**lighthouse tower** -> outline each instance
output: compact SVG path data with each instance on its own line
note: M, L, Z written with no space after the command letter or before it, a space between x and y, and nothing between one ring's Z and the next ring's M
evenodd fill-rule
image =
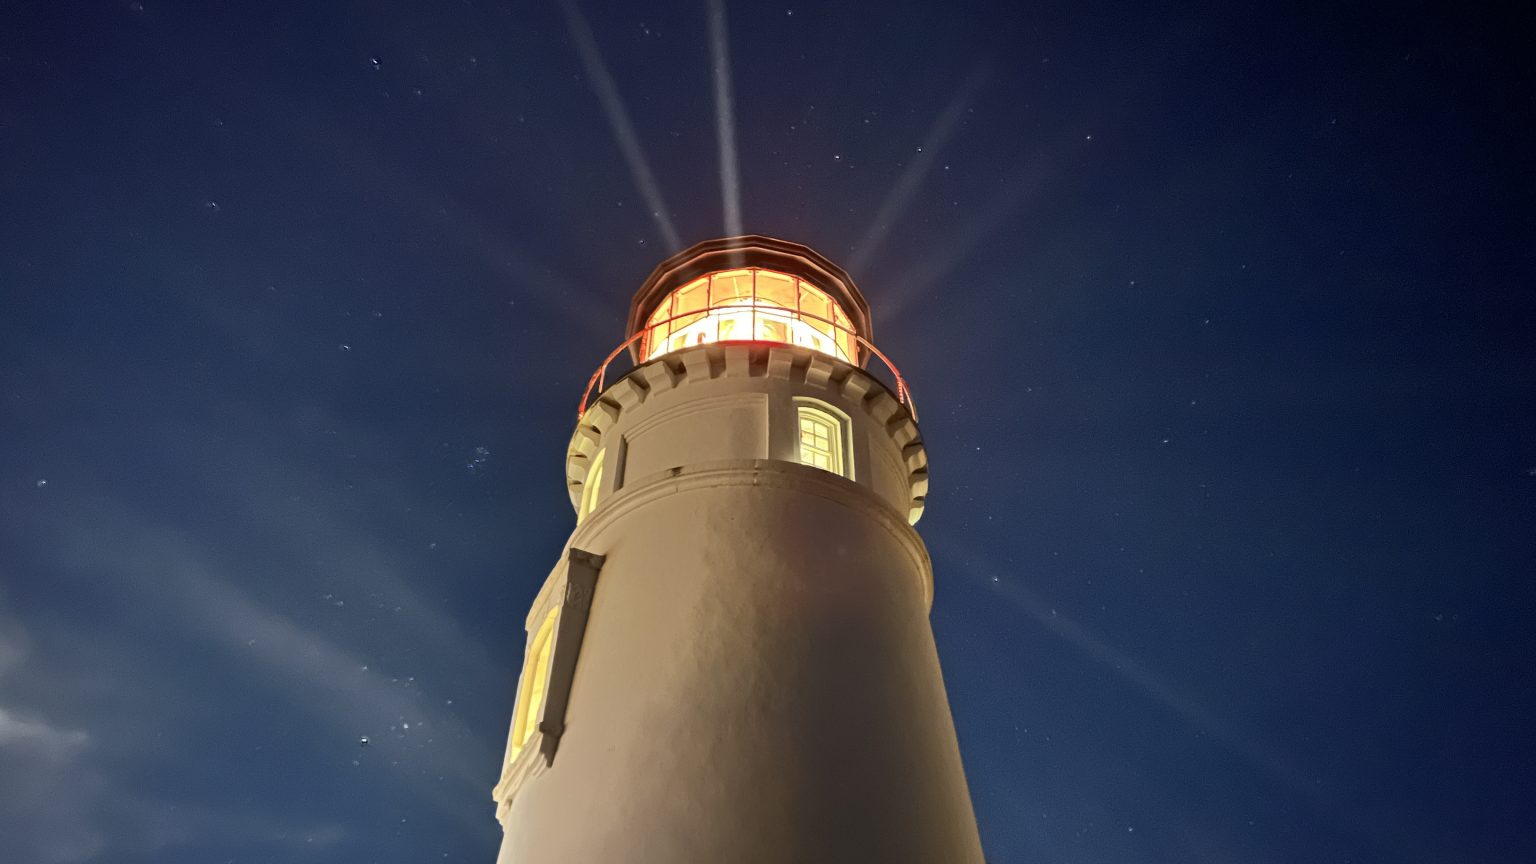
M527 645L504 764L493 794L504 836L497 864L981 864L981 848L928 616L934 589L930 559L915 529L928 487L927 459L907 385L872 344L869 307L845 270L806 247L761 235L703 242L663 262L640 287L630 308L627 339L592 378L566 458L566 479L578 524L526 617ZM625 351L634 367L620 377L607 369ZM878 377L865 368L877 357L889 369Z

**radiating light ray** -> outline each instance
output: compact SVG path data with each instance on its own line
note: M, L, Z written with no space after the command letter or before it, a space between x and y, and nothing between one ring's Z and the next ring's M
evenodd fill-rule
M1376 815L1383 808L1363 799L1346 800L1321 788L1313 773L1247 735L1232 724L1208 710L1079 623L1055 609L1047 601L996 566L974 543L957 543L935 530L924 531L926 544L950 560L967 565L959 572L975 580L978 586L997 595L1070 644L1090 660L1108 668L1197 731L1287 789L1329 815L1341 826L1356 832L1398 860L1426 862L1434 858L1421 854L1427 843L1402 837L1401 819L1383 819Z
M723 202L725 232L728 237L743 234L738 160L735 138L735 127L729 58L728 32L723 0L709 0L708 7L717 137L720 160L719 168Z
M436 214L427 217L447 227L441 235L446 241L475 256L489 269L513 275L538 303L564 316L570 326L605 340L611 335L611 323L593 315L593 309L604 309L607 299L589 286L589 280L576 279L537 260L508 240L503 229L479 214L471 204L454 198L441 184L423 180L419 172L405 167L401 160L373 142L364 142L327 117L295 127L293 144L323 152L334 151L334 168L338 175L353 179L363 194L372 196L379 207L400 208L406 201ZM204 298L203 292L188 292L188 301L237 333L256 339L262 327L250 314L238 315ZM307 117L302 105L289 105L291 116Z
M1213 714L1154 674L1133 658L1110 645L1090 630L1056 609L1034 592L998 569L986 555L969 545L965 549L928 531L929 546L944 550L950 560L963 562L968 566L963 572L976 579L978 583L1032 618L1046 629L1061 637L1089 659L1110 669L1131 683L1146 696L1161 704L1197 731L1216 741L1251 764L1262 769L1293 789L1304 790L1306 786L1299 771L1292 768L1281 758L1237 731L1232 725Z
M669 249L678 249L681 245L678 234L667 215L668 211L658 185L651 171L615 83L603 62L591 30L573 0L562 0L561 5L569 32L577 48L581 61L636 185Z
M966 108L987 77L985 65L979 64L969 72L927 132L917 153L882 203L869 227L855 246L849 261L849 271L859 273L871 261L892 228L904 214L930 170L939 153L958 128Z
M958 263L999 228L1025 201L1039 191L1053 176L1052 168L1044 156L1037 156L1027 165L1006 179L1004 186L966 222L948 244L935 254L927 255L920 264L911 268L903 278L893 284L889 292L881 298L879 310L889 317L894 317L902 312L910 303L948 275Z
M937 255L925 256L921 264L909 270L876 307L887 315L896 316L913 300L944 278L975 248L994 234L1027 199L1034 197L1056 176L1057 166L1045 155L1047 151L1062 154L1057 161L1062 165L1071 165L1073 151L1066 148L1074 142L1075 132L1045 143L1018 168L1002 179L1001 188L981 206ZM1150 76L1118 99L1097 105L1096 109L1075 125L1079 129L1128 128L1127 111L1133 115L1155 104L1155 91L1161 82ZM1170 54L1177 57L1195 49L1198 43L1192 39L1187 44L1170 48Z

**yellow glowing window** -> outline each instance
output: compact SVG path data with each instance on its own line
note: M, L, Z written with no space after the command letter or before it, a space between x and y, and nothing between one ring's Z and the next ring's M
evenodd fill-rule
M856 353L856 340L850 318L825 292L808 282L788 274L757 268L715 272L685 284L664 298L649 317L641 351L645 360L694 345L730 341L760 341L803 346L851 362Z
M600 450L589 468L586 479L582 487L580 503L577 516L578 523L588 515L597 505L603 476L603 461L604 451Z
M847 476L847 461L844 442L844 425L841 419L822 409L802 404L797 409L798 436L800 460L802 464L810 465L834 473Z
M514 759L531 738L538 727L549 683L555 631L559 610L558 605L548 613L529 646L522 675L520 690L515 711L509 760Z

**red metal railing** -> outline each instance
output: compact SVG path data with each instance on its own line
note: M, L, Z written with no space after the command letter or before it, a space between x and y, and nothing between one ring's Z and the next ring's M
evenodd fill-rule
M582 396L578 413L578 421L586 414L594 394L600 395L606 388L606 380L609 367L618 357L658 328L684 318L696 321L721 311L744 307L721 306L711 309L697 310L650 323L647 327L636 332L614 349L592 375ZM850 328L809 313L786 309L781 311L770 307L762 307L773 310L767 313L775 319L804 319L817 321L847 335L883 363L894 379L896 397L917 420L917 412L907 383L897 367L871 342ZM768 340L724 340L705 344L791 344ZM753 306L754 330L758 307Z

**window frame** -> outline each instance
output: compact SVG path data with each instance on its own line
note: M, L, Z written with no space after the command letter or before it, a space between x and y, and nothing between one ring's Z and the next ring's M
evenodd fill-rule
M562 605L553 605L544 616L538 629L534 631L525 649L524 663L519 681L509 748L509 759L516 759L532 737L538 726L543 707L548 697L549 683L554 651L554 638Z
M497 816L504 824L511 804L521 786L552 767L560 739L565 729L565 718L579 656L604 556L572 548L544 585L527 620L540 623L529 634L500 778L492 793L497 805ZM528 705L536 683L542 677L544 689L536 706Z
M582 486L577 514L577 524L581 523L588 515L596 509L601 499L604 470L604 459L606 452L606 448L598 450L590 463L585 480Z
M797 461L801 464L854 480L856 476L853 454L851 421L847 414L835 407L821 400L805 397L795 397L793 401L794 413L794 442ZM802 439L802 423L807 414L831 428L832 434L828 437L834 448L830 455L835 457L837 471L805 461L805 445Z

